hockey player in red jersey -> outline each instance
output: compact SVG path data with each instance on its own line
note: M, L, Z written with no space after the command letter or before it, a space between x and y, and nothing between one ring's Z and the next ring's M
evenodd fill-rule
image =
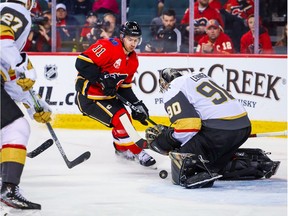
M1 22L0 35L1 55L1 61L0 65L1 73L1 133L0 160L2 181L0 202L15 209L28 210L37 210L41 209L41 205L29 201L21 195L19 187L20 182L25 163L26 155L26 148L30 134L30 127L21 110L15 102L22 102L25 106L30 116L38 122L44 123L50 121L51 112L48 105L36 96L33 98L29 91L33 94L31 90L36 80L36 73L26 53L20 53L26 42L31 26L30 10L34 4L34 0L25 0L9 1L0 4ZM34 98L42 106L43 110L39 111L34 108L35 103Z
M167 68L160 71L159 78L160 89L164 93L163 98L165 109L168 114L171 123L171 127L167 127L162 125L158 125L146 129L146 137L149 147L160 154L169 155L171 159L171 165L172 179L173 183L188 188L196 188L211 187L216 179L222 178L227 179L255 179L264 177L268 178L275 173L279 165L279 161L275 162L269 159L261 150L255 149L238 149L249 137L251 130L251 124L246 111L242 105L228 92L223 88L216 84L214 80L202 72L195 73L191 73L189 69L181 69Z
M213 20L209 20L206 26L206 35L201 38L198 44L196 51L198 53L212 53L225 54L229 54L234 53L234 49L232 41L230 37L224 33L223 32L217 20L211 19Z
M140 164L144 166L152 166L157 162L142 149L137 146L131 139L125 130L119 118L123 115L127 115L130 119L130 115L121 101L116 97L116 93L122 96L135 106L144 112L139 113L132 110L132 118L139 121L144 125L148 125L146 120L149 116L148 110L144 103L136 97L132 89L132 79L138 67L138 60L135 48L141 43L142 37L140 26L135 21L128 21L120 27L120 38L101 39L91 46L85 51L79 55L76 61L76 68L79 72L76 83L77 99L77 104L80 111L85 115L96 120L105 125L112 128L112 132L116 154L132 160L138 159Z

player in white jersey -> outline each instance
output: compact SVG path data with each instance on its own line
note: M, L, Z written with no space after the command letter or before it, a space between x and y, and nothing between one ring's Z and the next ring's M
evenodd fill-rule
M0 4L0 12L1 16L0 23L1 27L0 30L1 60L0 64L1 76L1 133L0 156L0 166L2 181L0 201L8 206L18 209L41 209L41 205L29 201L22 196L19 191L19 185L26 158L26 148L30 134L30 126L16 102L22 102L27 109L30 116L38 122L44 123L50 121L51 112L48 105L33 93L32 87L36 79L36 73L26 53L20 53L24 46L31 28L31 23L30 10L34 4L34 0L21 0L9 1ZM40 105L43 110L35 110L35 103L34 98Z
M173 183L189 188L211 187L215 180L223 176L217 173L224 168L237 149L246 141L250 134L251 130L251 126L250 121L245 110L240 103L236 100L224 89L219 86L209 77L203 73L187 73L190 75L185 75L179 70L167 68L160 72L160 89L164 93L163 100L172 125L172 127L167 127L159 125L153 128L146 129L146 138L151 148L159 153L169 155L172 160L172 177ZM178 153L175 153L176 149Z

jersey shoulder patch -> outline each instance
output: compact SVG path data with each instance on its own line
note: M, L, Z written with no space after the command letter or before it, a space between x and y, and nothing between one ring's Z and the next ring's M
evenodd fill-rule
M113 44L111 45L115 46L119 45L119 42L113 38L109 38L109 41Z

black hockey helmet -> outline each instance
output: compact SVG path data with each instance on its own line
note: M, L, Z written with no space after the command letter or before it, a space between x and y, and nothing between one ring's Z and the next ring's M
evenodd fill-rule
M169 83L173 81L176 78L182 76L182 72L177 70L178 69L170 68L166 68L164 69L159 71L159 77L160 91L162 92L166 91L169 86Z
M125 23L121 25L120 30L120 38L122 39L126 36L128 36L139 37L140 41L139 41L138 45L140 45L142 41L142 33L141 29L139 25L136 21L126 21Z
M136 21L127 21L121 26L120 30L120 34L123 34L125 38L126 35L131 36L136 36L140 37L142 36L142 32L140 27Z

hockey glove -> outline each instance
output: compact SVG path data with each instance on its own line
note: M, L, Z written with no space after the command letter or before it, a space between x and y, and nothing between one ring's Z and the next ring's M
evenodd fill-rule
M147 128L145 132L145 136L148 143L149 148L154 151L161 154L166 155L171 151L177 149L175 148L180 148L181 144L180 142L175 139L172 135L173 131L174 133L174 128L172 128L158 124L158 125L151 127Z
M32 91L31 90L31 94L34 95L28 100L22 103L24 104L24 105L27 109L27 111L31 118L36 120L37 122L42 123L46 123L50 121L51 121L51 116L52 112L48 104Z
M142 101L136 101L138 102L134 102L133 104L136 108L136 110L132 110L132 117L133 119L138 121L142 124L147 126L148 125L148 121L147 123L146 119L149 118L149 113L148 109Z
M18 64L16 66L15 71L17 79L16 82L23 90L24 91L31 89L35 82L36 78L36 72L26 53L21 53L22 59L22 61Z
M116 94L117 90L117 84L119 80L118 80L116 75L114 74L110 74L106 72L102 73L104 74L101 74L99 82L102 86L102 88L104 95L109 96L114 96Z

